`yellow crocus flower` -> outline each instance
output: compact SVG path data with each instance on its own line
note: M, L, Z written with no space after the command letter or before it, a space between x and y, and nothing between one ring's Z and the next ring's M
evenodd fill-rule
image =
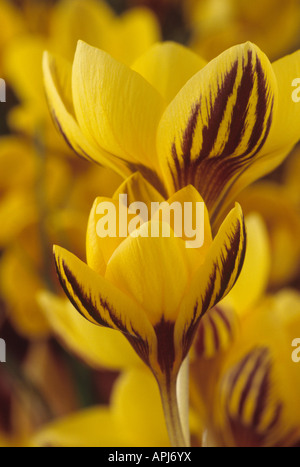
M271 250L267 231L261 219L255 215L247 217L247 248L243 270L236 284L226 298L203 318L197 331L192 353L191 374L191 403L200 418L203 429L202 443L207 446L291 446L299 444L299 400L298 396L299 380L299 368L293 360L293 341L298 337L300 330L300 297L298 292L291 290L283 290L275 295L265 295L271 269ZM258 260L261 266L257 269ZM201 433L199 435L201 445Z
M257 183L249 187L240 195L238 199L243 208L245 215L251 212L258 212L263 218L268 229L272 254L271 256L272 266L269 277L269 287L273 290L286 286L295 281L299 272L300 246L300 220L299 211L292 195L296 195L296 190L290 190L288 183L280 184L269 180L265 180ZM297 173L294 167L294 174L296 177Z
M300 115L300 106L292 100L292 82L299 73L299 52L286 57L272 65L259 48L251 43L242 44L229 49L207 64L191 51L173 43L157 44L136 61L130 69L103 51L79 41L72 66L69 62L46 53L44 57L44 73L46 89L52 115L59 129L70 146L81 156L112 168L125 177L131 172L138 170L164 195L169 196L188 184L194 185L201 194L209 210L213 224L219 222L225 206L234 199L239 191L251 182L274 169L286 156L299 138L298 124Z
M218 381L215 387L215 398L213 406L214 427L212 428L213 436L219 445L232 446L270 446L288 447L299 446L300 440L300 426L299 422L300 408L298 392L300 381L299 363L293 361L293 340L299 339L300 325L300 297L298 292L288 291L283 291L272 297L268 297L243 318L240 334L224 358Z
M108 199L98 197L92 209L87 230L87 264L63 248L56 246L54 250L57 270L64 291L76 309L87 319L95 324L121 331L140 357L151 369L159 385L172 444L186 444L179 421L176 392L177 377L180 368L189 351L197 325L202 316L228 293L239 275L243 263L245 248L245 232L242 212L238 205L229 213L213 241L207 210L204 217L204 243L202 247L193 250L186 248L185 240L175 235L172 224L170 226L170 238L148 236L153 223L163 226L163 222L154 216L150 221L142 223L139 228L125 238L115 237L100 238L97 233L98 222L101 217L97 212L98 205ZM143 200L147 203L156 201L160 203L162 199L161 195L138 175L134 175L122 185L116 194L126 193L130 201ZM169 205L176 202L182 205L186 202L194 204L203 201L196 189L189 185L178 192L168 200ZM111 201L119 213L122 208L114 197ZM129 209L125 207L128 217L128 222L132 221Z

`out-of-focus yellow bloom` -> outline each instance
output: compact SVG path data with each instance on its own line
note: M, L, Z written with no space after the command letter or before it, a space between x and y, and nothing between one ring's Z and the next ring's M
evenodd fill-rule
M291 283L295 278L299 272L300 252L300 212L297 208L296 193L288 183L279 184L271 181L262 181L246 189L239 198L241 204L245 213L256 212L262 216L268 229L272 253L271 256L272 265L269 277L269 287L278 289Z
M191 47L208 59L214 58L226 48L243 41L249 40L257 44L273 60L277 59L299 47L299 38L298 33L300 22L300 8L298 0L288 0L284 2L279 0L186 0L184 5L187 21L191 26L192 34ZM280 37L277 31L281 31Z
M298 181L300 174L300 149L298 145L292 155L288 158L284 170L282 183L287 192L292 204L296 209L300 216L300 189Z
M97 224L101 217L97 212L98 205L108 199L98 198L95 202L91 212L87 232L87 265L62 247L55 247L54 251L58 275L65 292L76 309L87 319L95 324L121 331L141 358L151 369L161 389L167 422L176 418L176 385L179 369L189 350L200 318L213 306L225 296L234 284L240 272L244 258L245 236L242 213L238 205L230 212L221 227L216 237L212 240L208 215L206 210L204 222L204 246L192 250L185 247L185 239L177 237L171 227L169 238L151 236L151 229L154 222L161 229L163 225L155 215L150 222L144 222L140 219L135 231L126 238L116 237L100 238L97 233ZM137 199L144 202L162 201L161 195L138 176L133 176L122 186L111 201L119 214L121 209L117 195L123 192L130 196L129 202ZM171 197L166 204L190 202L194 207L196 202L202 202L202 198L193 187L188 186ZM172 442L183 442L179 427L175 424L172 428L176 430ZM133 220L126 206L128 223Z
M1 77L3 78L2 74L3 70L2 65L2 59L4 51L10 41L16 36L24 31L24 25L20 13L12 4L12 3L6 0L0 0L0 22L1 26L0 35L0 69Z
M119 177L105 169L98 167L84 169L83 174L76 174L82 167L70 167L64 159L51 153L40 155L30 142L15 136L10 136L0 139L0 222L2 226L0 234L0 247L3 252L0 262L0 289L2 298L5 302L10 321L19 332L29 338L44 337L49 334L50 328L48 322L41 312L35 297L38 291L46 287L53 290L55 279L55 273L52 260L52 244L59 242L77 252L80 257L84 256L83 247L89 208L99 189L107 195L112 195L120 181ZM76 175L77 184L72 186ZM18 282L18 293L14 292Z
M300 328L300 297L298 293L286 291L265 300L243 319L240 333L236 341L224 359L220 373L220 377L215 389L215 398L212 406L214 414L215 424L211 433L219 445L232 446L273 446L286 447L299 446L300 440L300 427L299 420L300 412L299 395L300 374L298 364L292 360L292 341L299 336Z
M73 57L78 39L83 39L96 46L108 51L119 60L129 64L155 42L160 39L159 27L153 14L146 9L140 8L132 9L118 18L105 2L94 0L60 0L49 12L47 20L49 24L43 35L31 33L27 35L23 35L12 41L6 49L5 60L5 75L21 101L21 105L12 110L9 117L10 124L13 129L34 136L39 127L44 126L46 146L58 150L62 150L62 139L58 138L51 121L44 96L41 64L43 51L47 49L54 53L58 53L71 61Z
M77 447L169 447L169 441L165 427L158 389L152 376L147 368L141 368L128 371L121 375L114 388L111 398L110 407L96 407L76 413L69 417L57 421L45 427L32 438L32 446Z
M198 330L193 351L192 376L192 401L202 420L204 436L203 441L206 446L292 446L298 444L300 435L299 416L300 407L298 395L299 381L299 369L292 359L292 342L300 332L300 298L299 293L287 290L273 296L263 296L263 288L267 285L270 268L270 252L266 230L262 229L262 224L253 217L247 229L249 242L242 274L231 292L223 302L204 317ZM238 316L238 332L235 332L235 324ZM257 262L263 267L257 272Z
M26 356L23 356L22 361L12 359L10 355L5 365L2 366L1 373L0 395L1 405L0 441L0 447L21 447L29 446L32 435L41 427L56 417L67 416L80 408L71 372L65 361L53 346L47 342L41 340L30 345L27 350ZM9 341L11 346L13 341Z
M300 107L291 98L291 82L298 74L300 66L299 51L271 65L267 58L255 45L248 43L233 47L205 66L203 60L187 49L172 43L157 44L137 60L131 69L113 59L110 55L79 41L72 68L70 63L46 53L44 59L44 72L47 95L54 120L70 146L80 155L108 166L125 176L130 172L138 170L163 193L171 194L189 184L194 185L201 194L208 208L213 223L241 189L256 179L269 172L279 165L299 139L299 129Z

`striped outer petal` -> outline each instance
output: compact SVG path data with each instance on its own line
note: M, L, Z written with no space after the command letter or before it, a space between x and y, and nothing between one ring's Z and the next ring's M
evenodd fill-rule
M263 347L259 347L252 350L234 366L228 370L220 384L220 403L221 409L218 413L225 423L222 432L223 443L227 446L253 447L256 446L273 446L277 444L278 440L278 436L282 435L282 427L280 423L282 411L282 404L273 397L272 392L272 381L271 376L272 364L268 349Z
M251 310L262 296L266 289L270 278L271 258L270 243L266 227L261 217L256 214L250 214L245 219L247 238L247 245L244 264L240 275L235 285L230 292L222 302L223 305L233 309L240 316Z
M70 63L58 56L53 56L45 51L43 61L44 83L50 111L54 122L58 130L62 135L68 146L80 156L90 161L93 161L106 166L114 170L124 178L130 174L130 170L114 156L99 146L88 140L83 134L75 118L72 100L71 79L72 68Z
M59 341L74 354L85 361L90 366L97 369L101 369L105 368L119 371L123 369L143 365L136 353L121 333L115 331L101 326L97 326L85 319L76 311L68 299L56 296L46 291L38 292L37 299L42 313L50 324L52 330Z
M241 173L245 171L259 155L270 131L274 109L277 101L277 87L275 75L271 65L266 56L253 44L247 43L229 49L211 62L190 79L167 108L162 116L157 133L157 146L158 154L169 192L173 192L190 183L197 188L207 205L213 220L217 212L219 203L224 202L223 198Z
M149 358L155 338L154 331L142 308L131 298L90 268L78 258L61 247L54 246L54 253L57 271L61 284L70 301L80 314L92 323L118 330L122 332L145 363L149 364Z
M199 322L202 316L222 299L231 290L240 274L243 265L246 247L246 235L243 215L239 204L230 212L220 228L218 233L213 242L204 263L197 271L192 280L190 288L186 296L182 301L180 310L175 327L175 345L176 349L180 349L184 359L188 352Z

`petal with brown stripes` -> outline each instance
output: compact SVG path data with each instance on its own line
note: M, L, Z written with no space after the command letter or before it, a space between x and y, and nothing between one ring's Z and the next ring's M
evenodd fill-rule
M278 440L280 424L282 413L282 404L273 397L272 390L272 364L268 349L263 347L259 347L252 350L225 374L220 386L220 399L221 413L224 418L223 436L225 445L247 447L274 446Z
M275 74L267 57L254 44L246 43L229 49L212 61L188 81L164 112L158 130L157 146L159 158L169 192L173 192L188 184L194 185L205 201L212 216L218 210L218 206L234 182L259 155L269 133L277 98L277 88Z
M236 335L238 327L238 318L235 312L231 308L227 308L218 304L206 314L203 317L200 322L196 335L193 349L196 357L208 359L214 357L220 352L228 348Z
M78 258L63 248L55 246L54 250L57 272L62 286L70 301L80 314L92 323L118 330L122 332L143 360L148 363L152 347L156 340L153 328L147 318L142 308L132 299L127 294L123 293L116 287L94 271Z
M175 328L175 346L180 349L184 359L188 352L199 322L202 316L225 297L234 285L241 271L244 261L246 246L246 235L243 214L238 203L235 208L230 212L221 226L217 235L211 245L204 263L198 270L192 279L190 287L185 297L182 302Z

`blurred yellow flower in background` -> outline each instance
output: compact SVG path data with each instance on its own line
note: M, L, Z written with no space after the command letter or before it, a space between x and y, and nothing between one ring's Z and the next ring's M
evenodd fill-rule
M237 43L249 40L255 43L264 50L270 59L275 60L299 47L300 6L298 0L288 0L283 2L278 0L186 0L183 6L188 24L190 24L192 32L192 38L189 45L207 59L211 59L227 48ZM284 31L283 35L278 33Z
M155 42L160 39L160 30L155 18L150 11L140 8L131 10L120 17L116 16L107 3L96 0L62 0L52 7L47 18L48 27L43 34L23 34L11 41L5 51L4 64L4 73L22 103L10 112L9 121L13 130L33 136L39 131L44 131L44 143L47 147L65 152L66 148L58 137L50 118L44 94L41 63L43 51L48 50L61 55L71 61L75 52L77 41L83 39L98 47L106 50L118 59L129 64Z
M274 295L265 294L271 268L271 250L266 229L259 217L249 216L247 222L248 246L243 270L235 286L225 300L203 318L196 335L191 368L191 402L198 413L203 428L201 441L208 446L295 446L299 444L300 436L299 416L300 408L298 395L299 381L299 369L292 359L292 342L300 328L300 294L288 289ZM261 267L257 270L258 259Z
M168 435L165 426L163 413L160 401L159 392L152 375L146 368L129 370L121 375L114 388L111 398L110 407L93 407L57 421L45 427L30 439L30 443L34 446L77 447L127 447L131 446L140 447L169 447Z

